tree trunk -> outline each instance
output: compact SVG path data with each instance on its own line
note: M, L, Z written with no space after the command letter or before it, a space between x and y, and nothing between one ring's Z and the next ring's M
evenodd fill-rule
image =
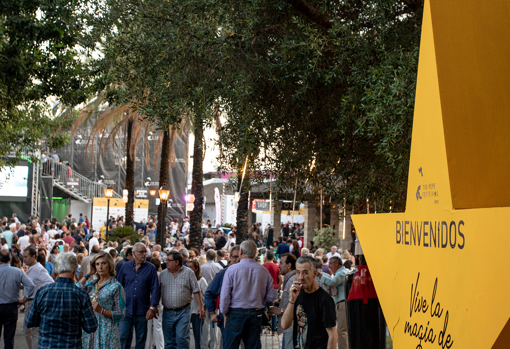
M241 187L242 174L242 170L237 172L238 176L238 192L240 189L241 193L240 198L238 204L236 220L237 227L236 238L236 244L239 244L247 239L248 229L248 201L249 183L248 174L246 174L243 182L242 183L242 190Z
M126 188L128 191L128 201L126 204L126 215L125 222L126 226L134 227L134 213L135 179L135 161L136 155L134 151L132 153L131 151L133 139L132 138L134 120L132 119L128 122L127 127L126 164Z
M194 208L190 215L190 246L200 250L201 246L201 225L203 210L203 153L204 155L203 146L203 138L204 124L200 115L196 115L195 125L194 140L193 166L192 173L192 184L191 193L195 196Z
M159 186L161 187L166 184L168 185L169 177L169 167L170 145L170 134L168 128L164 132L162 146L160 165L160 169ZM163 203L161 200L158 209L157 239L157 243L161 245L162 249L166 247L165 241L166 229L166 221L167 219L166 214L167 210L165 210L167 202Z

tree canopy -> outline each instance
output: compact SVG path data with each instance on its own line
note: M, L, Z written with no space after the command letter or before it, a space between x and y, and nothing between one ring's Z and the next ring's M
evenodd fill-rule
M87 47L83 22L79 14L84 2L80 0L5 0L0 3L0 119L2 126L0 130L0 165L6 161L11 165L17 162L23 153L32 151L43 139L52 147L59 147L67 141L67 134L57 130L68 128L72 118L54 118L45 99L49 97L56 97L60 105L72 106L85 101L87 81L91 76L82 58L86 57ZM9 158L5 155L14 155Z
M293 190L297 178L300 195L316 196L319 190L340 200L345 197L349 204L358 204L368 198L380 202L381 206L404 209L405 201L421 22L423 1L360 0L349 2L335 2L320 0L255 0L248 2L227 2L223 10L229 13L224 29L232 39L228 41L226 58L233 69L223 78L225 90L222 96L227 117L221 133L222 165L224 169L236 169L248 154L252 162L251 168L277 173L277 188Z

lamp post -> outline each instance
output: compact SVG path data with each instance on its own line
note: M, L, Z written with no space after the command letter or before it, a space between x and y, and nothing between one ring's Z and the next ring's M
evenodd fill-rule
M164 238L166 231L166 221L167 203L168 197L169 199L170 191L166 183L165 183L160 187L159 191L160 205L163 205L163 214L161 218L160 216L161 222L160 226L162 231L158 233L159 241L161 246L163 247L165 246L164 242Z
M109 210L110 200L113 195L113 188L109 187L108 187L104 190L104 194L107 199L107 221L105 237L108 238L109 224Z

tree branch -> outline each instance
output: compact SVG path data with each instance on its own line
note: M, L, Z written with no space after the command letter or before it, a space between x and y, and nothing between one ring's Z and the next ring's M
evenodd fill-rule
M323 15L320 11L309 4L303 0L286 0L286 2L293 6L295 9L307 17L315 23L327 29L331 29L333 26L333 21L328 15Z

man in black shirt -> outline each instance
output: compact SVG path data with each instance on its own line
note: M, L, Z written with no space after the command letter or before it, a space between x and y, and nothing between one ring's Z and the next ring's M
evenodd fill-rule
M216 246L216 250L220 250L225 246L227 242L225 238L221 229L217 231L218 240L217 238L215 245Z
M307 256L298 258L296 262L296 278L290 289L289 302L282 318L282 328L287 330L293 323L293 342L294 348L309 349L336 349L338 337L336 327L336 320L335 305L332 297L314 282L317 272L313 258Z

